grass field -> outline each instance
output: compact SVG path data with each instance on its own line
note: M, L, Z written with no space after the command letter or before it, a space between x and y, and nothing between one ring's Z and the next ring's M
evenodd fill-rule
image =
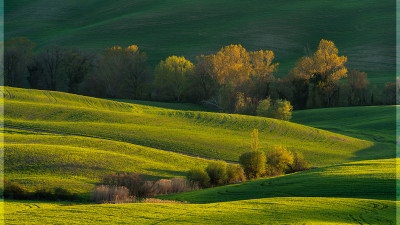
M259 129L260 148L267 151L273 147L279 145L286 147L290 150L302 152L309 161L315 166L324 166L364 159L389 158L393 157L393 149L383 147L378 143L358 139L293 123L272 119L239 115L162 109L155 107L131 104L86 97L56 92L10 88L6 88L5 114L5 124L18 127L26 127L63 133L87 136L131 143L148 147L186 153L218 159L237 161L239 156L250 149L250 134L254 127Z
M317 0L303 1L291 0L285 1L257 0L250 3L243 1L182 0L164 1L156 0L142 1L134 0L104 1L88 0L83 2L76 0L67 1L57 0L50 1L40 0L14 0L5 2L5 39L20 36L26 36L38 44L37 49L56 44L69 47L79 47L96 51L115 45L128 45L135 44L148 53L150 62L154 67L160 60L172 55L182 55L193 61L196 55L214 53L224 46L231 44L242 44L247 50L273 50L280 63L278 77L284 76L293 67L296 60L305 54L304 48L308 46L312 51L316 49L319 41L323 38L334 41L342 54L349 57L348 67L368 72L370 80L373 84L381 85L385 82L394 80L395 68L395 44L396 38L395 27L396 9L394 1L356 0L341 1Z
M5 208L4 216L6 224L61 224L65 223L72 224L196 224L313 224L396 224L395 212L395 201L345 198L304 198L294 197L284 198L273 198L230 202L206 204L156 204L150 203L106 205L71 205L63 203L48 203L17 201L1 203Z
M203 167L207 165L208 160L186 156L184 155L116 141L84 137L28 132L21 132L18 130L6 129L5 138L6 142L5 163L5 175L8 179L25 184L29 188L44 185L48 187L62 187L74 193L86 194L90 192L95 185L103 175L110 174L114 172L121 172L140 173L159 178L164 178L180 176L184 176L188 170L196 166Z
M396 163L395 156L394 126L393 128L395 106L342 108L299 111L294 113L293 119L296 123L249 116L196 111L191 111L191 105L164 105L148 102L133 102L137 104L99 99L64 93L3 87L0 91L4 94L5 124L5 173L7 178L25 184L30 188L38 185L50 187L61 186L85 197L98 181L100 176L114 172L139 172L154 177L167 177L184 176L186 171L193 167L204 167L209 160L184 154L236 161L241 153L250 150L250 134L253 128L259 128L260 148L266 151L276 145L282 145L291 150L301 151L312 164L320 168L288 175L161 197L160 198L187 201L194 204L160 204L150 203L113 205L105 204L52 203L25 201L8 201L0 205L5 209L3 213L7 224L74 223L78 224L119 223L167 223L174 224L197 223L203 224L218 223L252 224L256 223L283 224L395 224Z
M227 201L279 197L339 197L369 199L396 200L396 160L394 159L387 159L385 160L372 160L349 163L328 167L277 177L252 181L240 184L207 189L193 192L187 192L163 197L161 198L198 203L223 202ZM400 160L397 160L397 165L400 161Z
M331 131L358 138L378 142L383 142L392 144L396 143L396 109L399 109L395 106L370 106L368 107L353 107L329 108L306 110L302 110L293 112L293 117L291 121L297 123L309 126Z

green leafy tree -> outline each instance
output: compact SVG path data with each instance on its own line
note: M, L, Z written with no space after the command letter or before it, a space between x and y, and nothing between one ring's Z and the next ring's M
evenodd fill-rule
M243 169L240 165L234 164L228 164L227 169L226 167L227 179L227 183L233 184L231 183L237 183L245 181L246 179L245 173Z
M228 178L226 171L227 165L225 162L217 161L216 162L212 162L207 166L206 171L208 175L210 178L210 183L213 185L221 185L226 183Z
M267 152L266 157L267 164L268 164L271 170L271 174L282 174L292 165L294 158L293 160L293 155L291 152L280 146L278 146Z
M261 177L265 175L266 171L266 157L264 152L259 150L248 152L247 152L241 155L239 159L239 163L243 168L246 174L246 175L249 179L253 179Z
M205 171L202 169L198 168L194 168L194 169L189 170L186 177L187 177L188 181L191 182L192 186L194 186L198 185L202 188L206 188L209 187L210 183L210 178L206 171Z
M289 101L285 100L278 99L269 109L268 112L268 117L283 120L290 120L292 116L293 107L290 103Z
M159 97L164 100L171 100L180 102L181 101L186 88L187 80L194 67L192 63L183 57L171 56L164 61L162 60L159 65L156 66L155 71L155 79L154 83L156 88L158 92Z
M260 101L257 107L257 116L268 117L269 115L269 111L271 104L271 100L269 97L265 99Z
M301 152L294 152L292 153L293 157L293 162L290 166L289 164L290 170L290 172L294 172L307 170L310 169L311 166L309 162L306 160Z

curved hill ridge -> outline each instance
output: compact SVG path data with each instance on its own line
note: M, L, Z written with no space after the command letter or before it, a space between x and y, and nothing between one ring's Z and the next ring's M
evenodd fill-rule
M131 143L156 148L233 161L237 161L241 153L248 151L250 144L250 134L253 128L259 128L260 149L268 150L277 145L282 145L293 151L300 151L315 165L319 166L336 164L369 156L358 155L358 151L375 148L374 143L306 126L273 119L230 114L172 110L112 101L58 92L12 88L5 87L1 89L5 94L5 124L17 127L26 127L72 134L103 138Z

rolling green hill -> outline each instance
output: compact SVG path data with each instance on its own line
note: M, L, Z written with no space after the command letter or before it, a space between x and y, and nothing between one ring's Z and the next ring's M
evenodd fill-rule
M274 198L229 202L206 204L156 204L150 203L128 204L113 204L71 205L67 203L45 203L20 201L22 202L1 202L0 207L5 206L4 216L6 224L61 224L65 223L72 224L196 224L312 224L320 225L325 224L376 224L383 225L396 223L395 213L396 201L343 198L305 198L293 197L291 198Z
M103 1L89 0L83 1L73 0L69 1L55 0L51 1L39 0L14 0L5 2L5 39L20 36L26 36L38 44L38 49L55 44L63 46L84 48L98 51L114 45L128 45L135 44L148 53L150 61L153 66L170 55L182 55L193 61L196 55L214 53L224 46L231 44L242 44L247 50L273 50L280 64L278 77L286 74L293 67L296 60L305 54L304 48L309 47L313 52L317 47L318 43L322 38L334 41L342 54L349 57L348 67L368 72L371 82L378 85L394 79L395 67L395 45L396 41L395 24L396 12L395 2L387 0L382 1L370 0L361 1L351 0L346 1L320 0L301 1L295 0L280 1L268 0L257 0L250 3L245 1L177 0L170 1L152 0L145 1L133 0Z
M5 104L5 122L6 126L22 127L79 135L125 142L153 148L161 149L218 159L237 161L239 156L250 149L250 134L253 128L259 128L260 148L267 151L273 147L279 145L286 147L290 150L303 152L306 158L315 166L324 166L357 160L393 157L393 150L386 148L381 148L380 144L353 138L346 136L293 123L272 119L239 115L162 109L155 107L131 104L80 96L65 93L13 88L5 88L6 97ZM368 150L369 154L361 154Z
M225 186L200 190L201 191L187 192L163 197L161 198L198 203L223 202L227 201L255 199L277 197L338 197L368 199L396 200L396 167L399 163L400 159L387 159L383 160L371 160L349 163L306 171L293 174L247 182L235 185Z
M358 138L365 140L369 140L377 142L383 142L391 144L396 143L396 106L370 106L366 107L353 107L331 108L316 109L295 111L293 113L293 117L291 121L297 123L322 129Z
M197 166L203 167L207 165L208 160L160 150L135 145L116 141L84 137L21 131L20 130L6 129L5 137L6 143L5 160L5 178L25 184L29 189L36 186L57 187L62 187L74 193L89 193L102 176L116 172L121 172L140 173L155 177L168 177L185 176L186 172L190 169Z

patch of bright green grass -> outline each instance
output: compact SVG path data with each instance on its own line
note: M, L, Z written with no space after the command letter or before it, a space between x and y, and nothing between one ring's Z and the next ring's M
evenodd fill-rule
M337 197L371 199L396 200L396 162L400 164L400 159L387 159L383 160L369 160L349 163L306 171L288 175L246 182L241 184L212 188L166 196L161 198L198 203L223 202L227 201L278 197Z
M303 110L293 112L293 117L291 121L297 123L322 129L327 130L362 139L377 142L384 142L393 144L396 143L396 106L368 106L364 107L352 107L330 108Z
M284 197L282 198L273 198L230 202L206 204L162 204L146 203L118 204L70 205L62 203L47 203L22 201L0 202L1 206L5 207L4 215L6 224L109 224L319 224L395 224L396 220L395 213L396 201L344 198L324 198Z
M219 159L237 161L239 156L250 149L250 134L253 128L259 128L259 142L260 149L267 151L275 146L281 145L293 151L301 151L314 166L323 166L364 159L387 158L393 157L394 152L387 148L383 148L370 141L366 141L285 121L258 117L229 114L161 109L162 108L118 102L56 92L10 88L1 89L6 93L5 108L5 124L20 127L26 127L43 130L115 140L155 148L168 150ZM369 154L363 154L365 150Z
M5 160L5 177L13 181L17 181L31 188L36 186L55 187L62 187L75 193L89 193L103 175L119 172L142 173L153 177L164 178L180 176L184 176L188 170L194 167L205 167L209 160L191 157L179 154L135 145L116 141L84 137L56 135L52 134L36 134L38 133L21 134L12 130L6 129L5 137L6 143Z

